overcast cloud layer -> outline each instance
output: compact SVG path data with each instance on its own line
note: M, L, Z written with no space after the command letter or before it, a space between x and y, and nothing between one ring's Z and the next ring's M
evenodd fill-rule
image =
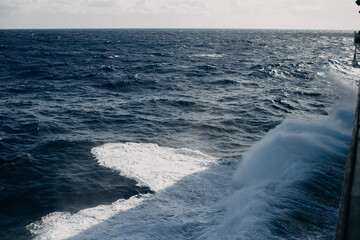
M0 28L124 28L254 28L278 28L297 29L353 29L360 28L360 14L357 13L359 9L353 0L0 0Z

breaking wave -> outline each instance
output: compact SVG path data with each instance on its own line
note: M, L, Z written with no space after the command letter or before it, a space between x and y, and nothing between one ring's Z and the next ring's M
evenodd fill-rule
M162 147L155 144L135 143L113 143L93 148L92 152L100 165L117 171L122 175L137 181L139 185L148 187L155 192L147 194L139 194L128 199L121 199L109 205L104 205L82 210L77 213L58 212L52 213L29 225L28 229L40 239L85 239L89 238L120 239L182 239L186 238L209 239L250 239L287 239L293 237L300 239L315 236L322 238L330 238L333 234L335 226L343 172L352 127L353 105L337 107L329 116L310 121L288 120L269 132L266 137L253 146L244 156L236 171L233 164L225 164L221 160L193 150Z

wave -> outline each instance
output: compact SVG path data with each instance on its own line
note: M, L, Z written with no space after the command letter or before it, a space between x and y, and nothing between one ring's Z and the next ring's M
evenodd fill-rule
M162 147L155 144L141 143L112 143L93 148L92 152L100 165L117 171L122 175L136 180L139 185L149 187L154 193L136 195L127 200L121 199L109 205L103 205L82 210L77 213L59 212L52 213L26 227L39 239L84 239L101 237L105 239L145 239L149 238L160 239L235 239L299 239L315 236L322 238L330 238L334 231L344 166L351 133L354 106L350 104L336 108L331 115L310 121L287 120L272 130L246 153L236 171L233 164L225 164L220 160L194 150Z
M28 224L27 229L38 239L224 239L306 239L314 238L325 239L333 237L336 220L347 151L351 134L354 105L352 86L353 81L344 81L355 77L351 74L346 79L336 82L339 76L332 78L329 72L330 80L337 88L339 95L344 99L342 105L335 106L330 115L298 120L288 119L268 132L266 136L245 153L239 163L225 162L197 151L181 148L168 148L149 143L110 143L92 149L92 153L100 165L118 172L123 176L136 180L138 185L149 187L153 192L146 194L139 194L127 199L120 199L110 204L81 210L76 213L56 212L46 215L39 221ZM316 90L294 90L296 95L319 97ZM339 63L335 63L337 69L344 69ZM260 121L254 121L254 125L258 126ZM292 106L283 105L291 110Z
M234 193L221 203L227 210L222 222L215 228L205 234L203 239L234 239L234 235L240 239L297 239L318 238L325 239L333 237L335 227L346 156L350 140L354 105L337 107L331 115L314 121L287 120L268 133L266 137L252 147L244 156L243 160L233 177Z

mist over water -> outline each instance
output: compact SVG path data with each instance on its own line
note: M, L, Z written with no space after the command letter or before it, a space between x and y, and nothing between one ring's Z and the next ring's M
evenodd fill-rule
M332 239L335 226L347 151L350 141L356 97L358 71L350 66L352 51L352 32L232 30L51 30L29 31L0 31L0 101L3 106L0 110L0 239L87 239L91 238L118 239L302 239L307 238Z
M352 128L353 104L348 104L352 107L341 107L334 109L331 115L318 120L309 122L293 120L287 120L271 131L259 142L254 145L245 155L233 178L234 193L222 203L227 210L226 216L218 229L210 234L208 239L216 239L224 235L229 239L233 239L235 235L241 239L253 238L258 239L298 239L311 238L332 239L334 234L340 196L339 187L342 183L342 178L336 176L342 176ZM322 230L328 228L328 233Z

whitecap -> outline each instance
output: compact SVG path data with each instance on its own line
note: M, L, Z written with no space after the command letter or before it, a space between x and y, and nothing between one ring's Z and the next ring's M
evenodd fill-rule
M201 57L216 58L220 58L224 57L224 54L208 54L202 53L204 54L195 54L190 56L193 57Z
M206 169L208 165L217 159L204 154L199 151L195 151L184 148L180 149L161 147L155 144L131 143L110 143L99 147L93 148L91 152L96 158L100 165L119 171L121 175L132 179L136 180L139 186L145 186L149 187L154 191L162 190L174 184L182 178L186 176Z

